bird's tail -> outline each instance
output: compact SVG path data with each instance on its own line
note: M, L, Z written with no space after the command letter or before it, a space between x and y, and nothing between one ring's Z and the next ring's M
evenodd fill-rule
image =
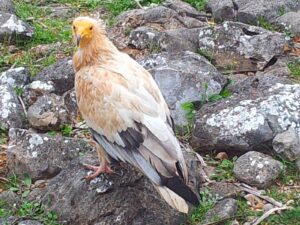
M161 195L169 205L181 212L186 213L188 213L188 206L187 202L188 202L196 206L199 205L199 200L195 193L188 187L182 179L176 176L171 178L165 178L165 176L162 180L162 185L164 186L159 186L155 185L157 189Z
M155 185L156 188L160 194L169 205L175 209L183 213L185 213L187 214L189 209L188 205L184 199L168 188L164 186L159 186Z

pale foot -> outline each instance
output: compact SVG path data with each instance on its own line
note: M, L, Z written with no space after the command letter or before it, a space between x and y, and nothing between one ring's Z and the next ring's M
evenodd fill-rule
M98 166L94 166L85 164L83 166L87 169L95 171L94 173L90 175L85 177L86 180L91 180L95 178L101 174L104 173L114 173L114 171L107 165L106 164Z

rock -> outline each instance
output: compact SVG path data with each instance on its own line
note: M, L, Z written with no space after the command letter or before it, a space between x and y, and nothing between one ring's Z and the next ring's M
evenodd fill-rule
M290 127L287 131L278 134L274 137L273 142L273 148L277 154L278 154L291 161L292 161L300 157L300 142L299 137L296 130L294 128Z
M22 87L30 82L30 74L28 70L26 68L22 67L17 67L19 68L10 69L4 72L0 75L0 85L5 85L7 84L12 86L13 87Z
M52 93L55 91L54 84L52 81L49 81L45 82L37 80L38 81L33 81L33 82L29 84L24 87L24 93L22 96L22 97L27 108L28 108L36 102L38 98L44 95Z
M276 19L276 23L284 29L284 30L289 32L296 36L300 37L300 11L296 12L289 12L283 15Z
M290 0L283 1L279 0L271 0L267 1L261 0L255 2L255 4L247 0L237 0L233 1L227 0L209 0L207 6L208 11L212 12L213 16L216 21L233 20L242 22L248 24L258 24L259 18L263 17L269 21L272 21L278 17L278 15L281 11L288 12L292 11L296 11L300 9L300 4L298 1Z
M90 151L92 150L87 144L87 142L81 139L68 138L59 136L52 137L46 134L42 134L32 133L26 130L18 129L10 129L9 134L9 146L7 152L7 164L9 172L21 175L26 173L34 180L53 177L59 173L61 169L66 167L70 161L79 156L79 154Z
M5 85L0 85L0 124L4 129L14 128L18 127L21 128L25 119L25 115L24 114L23 109L18 99L16 92L13 87L9 84L3 84Z
M15 12L15 8L13 4L10 0L0 0L0 11L7 13L9 13L14 14Z
M290 126L295 128L299 136L300 133L300 113L299 115L300 105L298 100L300 97L300 85L296 84L292 85L279 83L275 84L273 83L282 80L275 77L255 77L244 80L245 86L241 83L237 83L232 96L226 99L220 100L214 103L204 105L196 115L195 126L192 133L192 143L194 148L200 149L203 153L211 150L224 151L233 155L252 150L271 153L273 151L272 142L275 135L288 129Z
M1 12L0 10L0 43L15 43L16 39L16 37L18 37L18 41L25 41L33 37L34 29L24 22L16 17L15 15L9 13Z
M166 51L171 53L175 52L188 51L193 51L195 52L198 48L198 41L199 43L198 37L200 29L198 28L191 29L183 28L165 31L163 32L159 32L147 27L139 27L131 32L129 39L129 44L130 44L139 49L144 49L148 48L150 52L154 52Z
M69 124L72 122L69 116L63 101L62 97L58 96L54 94L47 94L38 98L36 102L28 108L28 121L32 127L38 130L44 131L55 130L59 130L61 125L65 124Z
M0 223L1 225L4 224L2 225L10 224L8 225L13 224L14 224L15 220L16 222L18 218L14 216L9 216L8 218L6 217L0 218Z
M74 72L71 59L70 58L66 58L62 60L61 60L55 64L48 67L43 70L32 79L35 81L41 81L46 83L50 81L53 82L54 89L55 89L54 93L58 95L61 95L67 91L72 89L74 86L75 73Z
M215 65L220 69L229 72L233 71L236 73L241 72L263 70L276 59L277 61L277 56L284 53L284 46L286 42L284 34L268 31L262 28L248 25L236 22L229 22L227 21L222 24L217 25L213 27L210 26L200 29L199 38L199 48L203 55L209 55L213 60Z
M215 205L213 209L210 209L207 213L205 218L203 222L198 225L217 221L220 220L224 220L224 219L233 217L238 208L237 203L238 202L234 199L228 198L222 200Z
M283 168L282 163L278 161L267 155L258 152L250 151L237 159L234 166L233 173L236 178L240 181L259 188L265 188L271 185L274 180L278 177Z
M76 16L74 15L76 15L78 11L75 8L67 6L67 5L54 4L50 4L50 5L46 7L46 9L51 11L51 12L50 16L54 18L65 19L71 18Z
M159 87L170 109L176 125L179 126L187 125L187 121L185 116L185 112L181 109L181 104L187 102L200 101L200 96L203 94L209 95L214 94L218 94L226 83L226 79L218 72L214 66L209 63L205 58L197 54L190 52L182 52L173 54L164 53L152 55L146 58L140 62L153 76ZM205 88L206 84L208 88Z
M69 116L70 120L74 123L76 122L76 118L78 114L78 108L77 104L76 97L75 89L73 89L67 92L63 95L64 107L66 108L68 116Z
M1 193L0 194L0 201L4 202L5 204L1 206L1 208L7 210L5 211L9 211L11 210L15 211L15 209L19 206L21 202L19 197L15 192L9 191L5 191Z
M16 225L44 225L42 223L36 220L24 220L20 222Z
M96 154L90 155L88 154L82 158L73 160L71 164L58 175L50 181L48 187L41 191L40 198L36 201L41 201L46 210L55 211L58 213L60 221L67 221L66 224L75 224L79 225L92 224L99 224L103 225L114 224L145 224L146 220L148 225L164 224L173 225L185 224L184 216L168 206L166 202L160 198L160 196L147 179L128 165L116 166L115 170L117 174L105 175L101 175L97 178L89 182L81 179L88 174L81 164L82 162L96 164L98 161Z
M268 203L264 205L263 208L263 209L265 212L270 210L274 208L274 205L273 205L269 203Z
M213 14L213 18L218 22L226 20L236 20L236 10L234 6L234 2L231 0L209 0L206 6L207 10Z
M213 182L208 185L209 193L216 198L220 199L229 198L233 198L239 196L240 192L241 192L240 188L233 184L234 183L220 182Z
M155 29L159 31L176 29L181 28L190 28L201 27L205 25L206 17L202 15L193 8L189 6L185 3L176 0L170 1L170 0L161 5L156 7L148 8L147 10L139 9L128 11L124 13L117 17L118 22L117 26L125 26L133 28L144 26L150 27Z

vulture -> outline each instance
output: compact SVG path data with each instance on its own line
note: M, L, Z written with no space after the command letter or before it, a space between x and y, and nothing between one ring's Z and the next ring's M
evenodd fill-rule
M179 142L173 130L174 125L167 104L151 74L127 54L120 52L109 39L102 21L87 17L78 17L73 21L72 32L78 48L73 57L73 64L75 71L75 88L78 107L83 118L89 127L96 144L96 148L100 162L100 166L85 165L95 173L85 178L92 179L102 173L111 173L112 171L109 165L111 161L116 161L128 163L134 166L150 179L154 186L169 205L181 212L188 213L188 202L194 205L199 205L199 197L188 187L188 171Z

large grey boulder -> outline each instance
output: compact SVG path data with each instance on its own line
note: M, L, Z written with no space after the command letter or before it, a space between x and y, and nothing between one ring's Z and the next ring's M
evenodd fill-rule
M28 108L28 121L32 127L38 130L44 131L55 130L59 130L61 125L65 124L69 124L72 122L66 108L64 104L63 98L54 94L47 94L38 98L36 102Z
M241 72L263 70L274 60L280 55L284 53L284 46L286 42L284 34L268 31L262 28L248 25L236 22L231 22L227 21L213 27L210 26L200 29L199 36L199 47L201 52L205 55L210 55L217 67L222 70L230 72L230 71Z
M15 8L12 2L10 1L12 0L0 0L0 11L13 14L15 13Z
M299 1L291 0L287 0L283 1L279 0L267 0L269 1L261 0L256 0L254 5L252 1L246 0L237 0L233 1L229 0L209 0L207 6L208 11L212 12L213 16L216 21L234 20L249 24L258 24L259 18L262 17L270 21L272 21L277 18L281 11L285 12L296 11L300 9L300 5Z
M26 23L19 19L13 14L2 12L0 10L0 43L13 43L17 41L15 40L21 41L25 41L33 37L34 29Z
M259 188L265 188L271 185L273 181L275 181L279 175L283 168L283 164L279 161L275 160L270 156L259 152L251 151L239 157L235 163L233 171L234 176L240 181L247 183L247 184L255 186Z
M300 141L299 136L295 128L291 127L289 129L283 132L276 135L273 140L273 147L274 151L283 157L291 161L295 160L300 157Z
M25 116L22 106L18 99L17 95L14 89L11 85L0 85L0 123L2 127L7 129L15 127L22 127L24 122Z
M214 103L208 104L201 108L196 117L195 126L193 132L193 145L200 151L207 151L216 150L221 151L228 150L232 155L252 150L272 153L272 142L275 135L284 131L290 127L294 127L299 135L300 129L300 105L299 101L300 93L300 84L291 85L278 82L286 82L278 77L261 77L246 78L242 83L237 83L233 89L233 94L230 98L224 99ZM243 85L244 82L248 84L248 87Z
M150 52L157 51L166 51L171 53L175 52L188 51L194 51L194 52L198 49L199 41L198 37L199 35L200 28L194 28L190 29L184 28L169 30L160 32L148 27L139 27L130 33L129 39L129 43L138 49L149 49Z
M28 84L30 81L31 80L29 71L26 68L22 67L17 67L19 68L10 69L0 74L0 85L9 85L13 87L20 87L20 88Z
M41 202L46 210L54 211L58 213L60 221L65 221L67 225L75 224L79 225L92 224L106 225L115 224L120 224L124 225L129 224L139 225L144 224L146 220L148 225L155 225L159 224L176 225L185 224L185 220L184 216L173 209L163 200L148 180L130 166L126 165L118 166L112 166L116 174L108 174L102 175L88 182L83 179L89 172L83 168L82 163L98 164L97 154L87 155L73 161L55 177L51 179L48 185L45 189L41 189L35 200Z
M58 95L61 95L67 91L72 89L74 86L75 73L73 68L72 61L69 57L64 59L57 62L57 63L50 66L46 68L39 73L32 79L35 81L40 81L46 83L50 81L54 88L54 93Z
M164 53L152 55L146 58L140 62L153 76L159 87L170 109L176 125L179 126L187 125L187 121L185 116L185 112L181 109L181 104L187 102L200 101L201 95L204 94L208 95L213 94L218 94L222 89L226 82L226 80L208 60L197 54L188 51L172 54ZM208 88L205 88L206 84Z
M70 161L79 156L79 154L87 152L91 150L86 141L79 139L69 138L58 136L52 137L46 134L42 134L32 133L26 130L20 129L10 129L9 134L9 146L7 152L7 164L9 173L14 173L20 175L27 173L33 180L49 178L53 177L59 173L61 169L67 167Z
M294 35L296 36L300 36L300 11L296 12L289 12L283 15L276 19L276 23L284 30L287 32L289 32Z

